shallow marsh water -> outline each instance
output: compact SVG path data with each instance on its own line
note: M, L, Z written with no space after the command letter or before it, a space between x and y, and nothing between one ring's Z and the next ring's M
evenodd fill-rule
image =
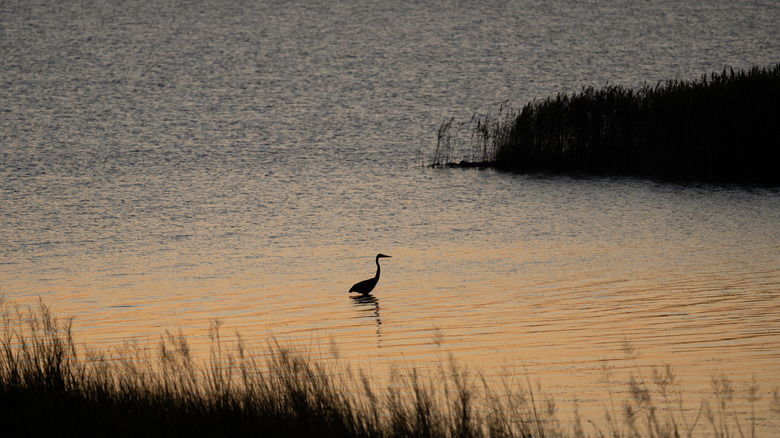
M271 337L340 358L382 378L393 363L424 369L438 366L451 355L461 364L489 376L538 379L564 410L576 402L585 418L599 420L609 398L604 368L615 367L618 392L635 366L672 364L693 411L709 392L711 378L724 372L740 389L754 377L763 385L759 430L772 431L779 424L765 397L780 384L780 193L774 188L670 184L644 180L508 174L493 171L424 169L420 166L435 142L436 126L446 118L490 110L506 98L520 105L530 99L607 82L634 85L675 77L690 78L725 67L744 68L776 62L780 9L775 2L633 2L617 7L605 2L518 2L409 5L401 2L167 3L139 2L130 5L11 2L0 4L2 67L0 130L0 291L6 301L29 304L42 298L58 316L73 316L77 338L92 347L112 347L130 338L154 343L165 330L183 330L196 349L207 349L209 321L219 319L225 332L238 331L248 343L263 346ZM349 286L374 274L373 256L380 251L394 257L382 261L382 277L372 299L349 297ZM635 349L635 358L626 355L626 341Z

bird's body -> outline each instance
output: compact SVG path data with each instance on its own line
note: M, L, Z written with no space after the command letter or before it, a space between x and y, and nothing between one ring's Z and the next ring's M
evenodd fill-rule
M357 292L365 295L370 293L375 287L379 279L380 275L380 266L378 262L379 258L387 258L392 257L379 253L381 254L377 254L375 261L377 266L375 277L359 282L352 286L349 292Z

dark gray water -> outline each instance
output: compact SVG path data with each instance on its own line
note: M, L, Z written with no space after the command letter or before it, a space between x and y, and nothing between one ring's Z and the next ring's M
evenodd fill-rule
M636 86L672 78L691 79L712 71L772 64L780 60L780 5L776 1L478 2L123 2L0 2L0 290L5 300L26 303L41 297L58 313L74 315L76 332L92 345L108 345L178 327L200 340L213 317L261 344L270 334L312 346L337 340L346 359L378 365L401 360L423 368L446 352L488 374L522 360L528 373L548 383L553 394L566 399L574 389L598 415L606 396L597 383L601 360L624 361L623 344L628 338L642 355L640 365L672 364L693 394L704 393L712 373L725 372L739 383L758 375L766 393L779 384L780 328L780 198L776 189L670 185L638 180L582 179L421 168L435 143L436 128L444 119L491 111L506 100L517 108L531 99L608 83ZM388 253L374 303L350 300L346 292L352 283L373 275L375 253ZM771 412L760 426L774 431Z

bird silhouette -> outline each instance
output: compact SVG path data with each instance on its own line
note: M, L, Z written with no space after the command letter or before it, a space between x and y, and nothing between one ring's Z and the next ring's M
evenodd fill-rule
M390 258L391 256L386 255L379 253L381 254L377 254L375 261L377 266L376 274L373 278L369 279L359 282L352 286L349 292L357 292L365 295L370 293L375 287L379 279L380 275L380 271L379 258Z

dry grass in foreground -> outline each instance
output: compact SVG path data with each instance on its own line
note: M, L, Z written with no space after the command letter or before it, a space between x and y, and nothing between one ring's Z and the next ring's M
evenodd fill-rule
M576 418L563 422L557 419L553 402L539 402L532 386L490 388L483 379L470 375L453 363L442 367L440 376L421 377L416 371L397 373L387 389L375 390L368 376L312 358L272 342L265 361L259 364L248 352L240 336L229 350L220 338L218 322L212 325L211 359L205 364L196 363L183 336L165 335L153 355L128 346L110 355L93 351L80 352L72 338L71 321L59 322L42 303L37 309L20 309L0 301L3 329L0 341L0 423L5 436L284 436L392 437L633 436L755 436L755 414L741 420L735 407L744 397L753 411L759 400L757 383L749 388L745 397L739 396L725 376L713 380L714 398L693 415L679 411L675 379L670 369L654 369L650 378L631 377L629 396L619 409L607 407L603 430ZM773 413L780 413L780 397L776 391L771 402Z

